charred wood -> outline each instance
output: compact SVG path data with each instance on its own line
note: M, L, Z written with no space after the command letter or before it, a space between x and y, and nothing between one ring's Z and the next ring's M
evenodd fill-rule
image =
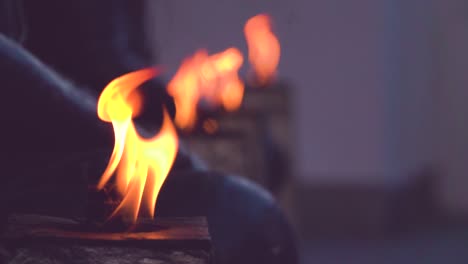
M160 218L154 221L140 222L136 223L131 231L121 232L108 232L86 226L69 219L36 215L12 215L9 219L7 229L3 236L3 240L8 247L4 247L4 257L8 259L7 263L27 263L31 261L35 263L164 263L194 263L201 264L210 263L212 257L211 242L206 221L202 218Z

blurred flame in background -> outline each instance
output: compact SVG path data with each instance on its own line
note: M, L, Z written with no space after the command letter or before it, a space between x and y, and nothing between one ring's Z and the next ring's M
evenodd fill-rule
M265 85L275 77L280 58L280 44L277 38L272 31L271 26L271 20L269 16L265 14L260 14L249 19L245 25L244 32L247 42L249 53L248 58L253 70L256 82L261 85Z
M168 93L174 97L177 111L175 123L183 130L191 130L197 121L197 108L200 101L204 100L212 106L221 106L228 111L236 111L241 105L244 92L244 84L238 76L238 72L243 63L243 55L237 48L230 48L222 52L210 55L204 50L197 51L192 57L185 59L168 86ZM278 40L272 32L270 19L269 15L261 14L249 19L245 24L244 31L249 51L249 61L252 66L256 81L262 86L274 79L280 56L280 45Z
M227 110L231 111L239 108L242 101L244 86L238 75L238 71L242 65L243 61L243 57L240 51L235 48L230 48L222 52L216 54L210 55L204 50L197 51L192 57L185 59L178 71L168 85L168 93L174 97L176 107L177 111L175 121L178 127L182 129L189 130L193 127L196 121L198 104L202 99L213 106L222 106Z

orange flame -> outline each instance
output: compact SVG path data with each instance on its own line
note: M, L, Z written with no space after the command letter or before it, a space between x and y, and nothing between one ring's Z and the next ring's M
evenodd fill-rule
M123 196L122 201L111 217L118 213L133 222L137 220L141 205L143 203L149 216L153 218L156 204L157 197L165 179L169 172L175 159L178 147L178 141L175 129L168 114L164 110L164 121L160 132L152 138L142 138L138 133L131 118L136 116L141 106L141 96L135 89L144 82L156 76L157 71L151 67L124 75L114 80L105 87L99 99L97 112L101 120L112 123L115 135L115 145L109 162L98 184L98 188L102 189L116 171L116 184L118 192Z
M192 129L197 117L196 110L200 100L205 100L209 103L214 106L222 105L227 111L232 111L240 107L243 98L244 86L238 75L238 71L243 62L243 57L240 51L235 48L230 48L222 52L210 56L204 49L197 52L191 57L185 60L173 78L168 85L168 91L174 98L177 111L175 120L177 125L183 129Z
M240 107L244 93L244 84L238 76L238 72L243 63L243 56L237 48L230 48L221 53L210 55L204 50L199 50L191 57L185 59L168 86L168 93L174 97L177 111L175 121L178 126L186 131L192 129L197 119L197 108L200 101L205 100L213 106L221 106L228 111L234 111ZM256 81L261 85L265 85L275 76L280 57L280 45L278 40L271 30L271 23L268 15L261 14L249 19L245 25L244 31L249 51L249 60L254 72Z
M270 17L264 14L260 14L249 19L246 23L244 28L244 32L247 42L249 53L249 61L253 68L255 74L256 80L259 84L263 85L271 81L272 78L275 77L277 67L279 63L280 55L280 45L278 40L272 31Z

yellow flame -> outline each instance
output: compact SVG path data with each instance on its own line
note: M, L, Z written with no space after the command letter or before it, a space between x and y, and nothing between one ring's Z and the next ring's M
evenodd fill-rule
M143 202L146 208L146 212L150 217L154 217L157 197L165 179L169 172L176 157L178 146L178 140L176 132L169 115L164 110L164 121L160 132L152 138L146 139L139 135L132 120L141 108L141 96L136 89L144 82L156 76L158 70L147 68L124 75L114 80L105 87L99 99L97 112L101 120L112 123L115 136L115 145L109 162L98 184L98 188L102 189L116 171L116 184L118 192L123 196L122 201L112 215L120 214L135 223L140 212L140 208Z

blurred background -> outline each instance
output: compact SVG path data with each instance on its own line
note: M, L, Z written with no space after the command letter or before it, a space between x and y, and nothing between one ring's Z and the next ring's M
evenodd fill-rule
M465 101L468 95L468 0L359 0L349 1L327 0L215 0L181 1L147 0L147 31L154 50L154 60L165 66L169 78L184 58L203 47L215 53L235 45L247 54L243 30L245 20L259 13L270 13L282 49L278 80L265 89L248 89L242 111L219 118L216 135L193 134L186 138L189 146L215 168L249 177L272 191L287 213L299 239L303 263L468 263L468 105Z

